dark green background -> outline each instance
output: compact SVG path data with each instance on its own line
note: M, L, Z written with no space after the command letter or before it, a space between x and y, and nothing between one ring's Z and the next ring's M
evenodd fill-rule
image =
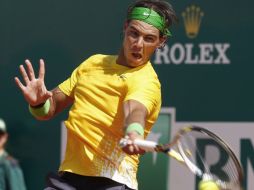
M128 0L87 1L81 0L70 1L66 0L0 0L0 117L4 118L7 124L10 135L10 140L8 146L9 151L19 159L25 174L27 184L29 189L42 189L45 175L48 171L57 169L59 164L60 130L60 123L67 117L67 112L61 114L51 121L40 122L32 118L28 111L26 102L14 82L14 77L19 75L18 66L28 58L34 63L35 68L38 72L38 59L43 58L46 62L46 84L48 89L52 89L59 83L69 76L73 69L89 56L96 53L111 54L116 54L121 46L123 24L127 7L132 1ZM177 121L253 121L254 93L253 85L254 55L252 46L254 42L254 2L250 0L238 1L234 0L194 1L183 0L179 1L171 1L179 17L179 24L172 29L173 37L167 44L182 43L230 43L231 47L227 53L231 61L231 65L154 65L162 84L163 100L163 107L176 107ZM186 38L181 13L191 4L199 5L205 14L198 37L194 39Z
M137 177L139 184L139 189L143 190L156 190L154 189L162 190L166 190L167 188L169 176L168 167L169 169L169 157L164 155L165 154L149 153L144 154L146 155L141 156L140 160L139 171ZM170 137L170 132L169 127L171 127L172 119L170 113L161 113L159 117L158 118L157 122L154 126L151 133L159 134L160 135L159 140L157 143L164 143L169 141ZM155 160L153 160L153 154L156 154ZM149 140L156 141L156 140L152 138L148 139Z

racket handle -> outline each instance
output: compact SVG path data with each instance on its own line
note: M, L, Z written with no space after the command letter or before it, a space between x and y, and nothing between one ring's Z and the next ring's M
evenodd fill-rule
M136 139L133 141L130 140L125 138L122 138L120 141L119 145L121 146L119 147L124 147L128 145L129 144L134 144L136 145L147 152L154 152L156 147L158 144L156 142L144 140L138 139Z
M136 139L135 139L133 143L139 147L147 152L154 152L156 147L158 144L155 142L146 140Z

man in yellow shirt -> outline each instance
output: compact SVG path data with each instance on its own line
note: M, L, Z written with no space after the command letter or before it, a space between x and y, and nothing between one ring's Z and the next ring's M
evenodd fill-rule
M65 158L60 167L58 176L49 176L47 189L64 189L109 190L134 189L138 188L136 177L139 157L144 151L131 144L122 149L118 143L122 137L127 136L132 140L139 138L143 138L147 135L158 116L161 104L161 92L159 80L149 60L156 49L162 47L170 34L169 29L176 19L175 13L171 5L165 1L145 0L140 0L128 7L127 16L124 26L124 36L123 43L118 55L94 55L86 60L72 72L71 76L53 90L48 91L44 83L45 68L44 61L40 60L39 77L35 77L33 66L29 60L25 61L27 69L21 64L20 71L24 81L24 85L16 76L15 80L29 105L29 109L33 116L40 120L47 120L52 118L58 113L71 105L68 118L65 122L67 129L68 137Z

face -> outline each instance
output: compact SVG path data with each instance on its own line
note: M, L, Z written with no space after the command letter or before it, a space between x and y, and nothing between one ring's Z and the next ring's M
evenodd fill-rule
M148 62L150 58L156 49L160 47L165 41L166 40L164 37L160 37L160 34L158 29L151 25L141 21L137 20L133 20L128 23L125 24L125 30L124 28L125 33L123 45L123 51L125 63L126 66L132 67L136 67L144 64Z
M6 133L1 133L0 136L0 149L3 149L5 144L6 144L8 138L8 134Z

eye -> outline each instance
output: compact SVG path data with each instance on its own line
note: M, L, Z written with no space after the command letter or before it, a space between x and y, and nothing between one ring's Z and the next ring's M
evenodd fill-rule
M151 36L145 36L144 40L147 42L151 42L151 43L155 42L155 38Z
M130 32L129 30L129 35L134 38L137 38L139 35L137 31L135 31L131 30Z

